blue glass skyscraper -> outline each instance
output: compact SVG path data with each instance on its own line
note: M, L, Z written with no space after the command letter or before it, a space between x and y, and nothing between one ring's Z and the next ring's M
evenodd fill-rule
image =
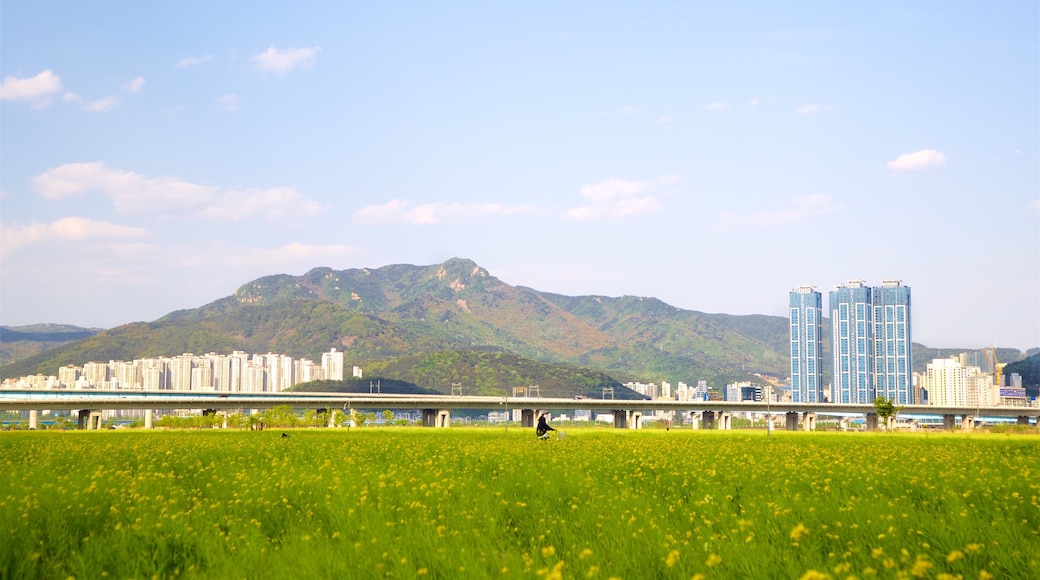
M821 377L822 369L821 319L822 313L822 296L813 286L800 286L790 291L790 335L792 396L794 402L818 403L824 401Z
M889 397L897 404L913 404L910 317L910 289L897 280L885 280L880 287L869 287L863 280L850 280L837 287L829 294L829 306L831 314L833 371L832 398L837 403L871 404L877 396Z
M911 404L915 403L912 385L912 351L910 313L910 288L902 285L900 280L882 280L882 286L872 289L874 313L874 370L876 395L891 399L897 404Z

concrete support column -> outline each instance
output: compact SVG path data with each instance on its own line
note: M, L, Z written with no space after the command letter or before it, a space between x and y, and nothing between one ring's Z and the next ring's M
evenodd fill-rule
M103 422L102 411L98 410L89 410L87 417L87 430L101 430Z
M329 408L328 413L328 417L327 428L334 428L337 426L335 420L335 411Z
M534 428L536 424L535 413L535 409L521 409L521 427L526 428Z
M975 426L975 420L974 416L970 415L962 415L961 428L968 431L974 430Z
M877 431L878 427L878 417L876 413L865 413L865 431Z
M77 410L77 429L82 430L86 428L86 421L89 416L89 410Z
M226 410L222 412L222 424L221 428L225 430L228 428L228 413Z
M1028 426L1030 423L1030 417L1028 416L1018 416L1016 420L1016 424L1019 425L1024 425ZM1038 425L1040 425L1040 422L1038 422Z
M896 416L887 416L884 423L886 432L890 432L894 430L896 426Z
M28 418L29 422L29 430L36 430L38 427L38 410L30 410Z
M613 422L614 428L623 429L627 427L627 411L623 410L613 410Z
M436 427L441 428L446 428L450 427L451 421L450 410L442 409L437 412L436 421Z
M943 414L943 428L947 430L952 430L955 426L955 415L951 414Z
M692 429L697 430L701 427L701 423L703 419L701 412L697 411L691 411L690 414L690 420L692 427Z
M797 431L799 427L799 418L797 412L787 412L785 415L785 424L786 430L791 431Z
M848 431L851 423L851 418L847 417L842 417L839 422L840 430L844 432Z
M437 410L433 409L422 409L422 425L425 427L436 427Z
M727 412L719 412L717 420L717 429L722 430L731 430L731 414Z
M815 413L805 412L802 417L802 427L804 431L816 431L816 422L817 418Z
M642 425L642 411L633 411L629 413L628 424L628 429L641 429Z
M144 429L153 429L154 425L153 426L154 418L154 412L150 409L146 409L144 412Z
M714 411L704 411L702 414L702 428L708 430L716 428L716 418L718 413Z

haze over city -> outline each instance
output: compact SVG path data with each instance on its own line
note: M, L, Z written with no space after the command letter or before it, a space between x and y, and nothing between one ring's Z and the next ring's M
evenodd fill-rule
M913 290L913 340L934 347L1040 347L1040 12L1035 2L842 4L526 3L508 6L473 3L340 5L317 2L215 6L210 3L145 4L5 1L0 24L0 324L53 322L106 328L212 302L259 276L327 266L338 269L438 263L455 256L472 259L504 282L569 295L652 296L685 310L786 316L790 288L811 283L824 293L848 279L900 279Z

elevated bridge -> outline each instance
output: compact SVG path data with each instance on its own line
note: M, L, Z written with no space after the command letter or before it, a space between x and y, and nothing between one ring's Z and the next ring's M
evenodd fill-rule
M577 409L613 414L615 428L640 428L644 414L660 410L684 413L692 420L694 427L729 429L732 413L749 412L766 414L768 422L783 420L787 430L814 430L817 416L838 416L844 426L854 418L862 417L868 429L876 429L878 419L874 405L857 404L648 400L597 399L575 399L540 397L364 394L350 393L241 393L207 391L76 390L0 389L0 411L30 411L30 428L36 427L36 412L40 410L80 410L80 423L90 428L100 424L100 410L145 410L145 426L151 426L152 410L194 410L220 411L256 409L261 410L279 406L307 409L380 410L422 410L424 425L448 427L452 410L521 410L522 426L534 427L536 411L570 410ZM1040 415L1040 407L961 407L918 405L908 405L901 408L900 415L942 418L944 427L953 428L959 416L963 428L971 428L978 419L1014 419L1020 424L1036 423Z

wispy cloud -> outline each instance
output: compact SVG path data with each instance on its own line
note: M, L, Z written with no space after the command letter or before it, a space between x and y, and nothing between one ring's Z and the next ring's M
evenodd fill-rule
M293 48L278 50L272 45L266 51L253 56L252 61L256 69L265 72L274 72L280 75L284 75L296 68L309 68L315 64L320 47L306 48Z
M0 100L15 101L28 101L33 107L40 108L47 107L51 102L52 96L62 90L62 84L59 76L48 69L30 78L21 78L11 75L5 76L0 86Z
M122 90L132 93L139 93L142 89L146 82L146 80L143 76L139 76L121 86Z
M800 115L810 115L825 112L829 112L834 110L834 107L828 105L816 104L806 104L796 108L794 112Z
M727 102L713 102L713 103L706 104L704 108L709 111L719 111L727 109L731 107L731 104Z
M1028 211L1035 214L1040 215L1040 199L1031 202L1027 207Z
M229 94L215 99L214 104L218 109L226 111L235 111L239 109L240 105L240 97L236 94Z
M629 115L634 114L639 112L639 108L632 106L624 106L617 109L616 108L616 112L625 115Z
M749 102L749 106L754 107L758 106L760 103L761 105L762 99L760 98L754 98Z
M119 103L119 99L112 97L108 97L84 103L81 107L82 110L90 112L106 112L111 110Z
M177 62L174 68L179 69L198 65L212 60L212 55L205 55L200 57L186 57Z
M490 218L527 214L537 211L537 207L532 205L508 205L492 203L446 203L438 202L415 205L406 200L395 199L380 205L370 205L356 211L353 215L354 222L366 225L400 224L421 225L434 225L447 222L451 223L481 221Z
M669 116L664 116L659 118L657 122L660 124L666 124L670 123L674 121L673 117Z
M936 167L940 167L946 164L946 156L941 152L931 149L926 149L911 153L901 154L895 159L887 163L888 170L897 171L909 171L926 169Z
M676 176L667 176L655 180L641 181L628 181L616 178L612 178L598 183L585 185L580 188L580 193L587 201L586 205L570 208L563 214L568 220L585 221L606 218L620 218L652 212L660 209L661 205L658 196L648 193L660 187L677 183L680 178Z
M220 222L232 222L261 217L271 221L281 221L306 218L320 213L325 208L292 188L278 187L263 189L225 190L212 186L192 183L169 177L147 178L136 173L108 168L102 162L89 163L72 163L53 168L34 178L33 186L42 197L55 201L96 192L110 199L118 213L164 217L195 217Z
M41 223L35 222L24 226L16 224L0 224L0 258L5 259L27 247L46 242L71 242L82 243L96 241L111 241L134 240L151 236L150 232L144 229L94 220L82 217L65 217L50 223Z
M716 225L716 229L723 230L741 227L760 227L769 228L804 221L820 215L836 212L841 209L830 196L820 195L795 197L792 203L792 207L775 211L769 211L745 214L724 212L720 215L719 221Z

